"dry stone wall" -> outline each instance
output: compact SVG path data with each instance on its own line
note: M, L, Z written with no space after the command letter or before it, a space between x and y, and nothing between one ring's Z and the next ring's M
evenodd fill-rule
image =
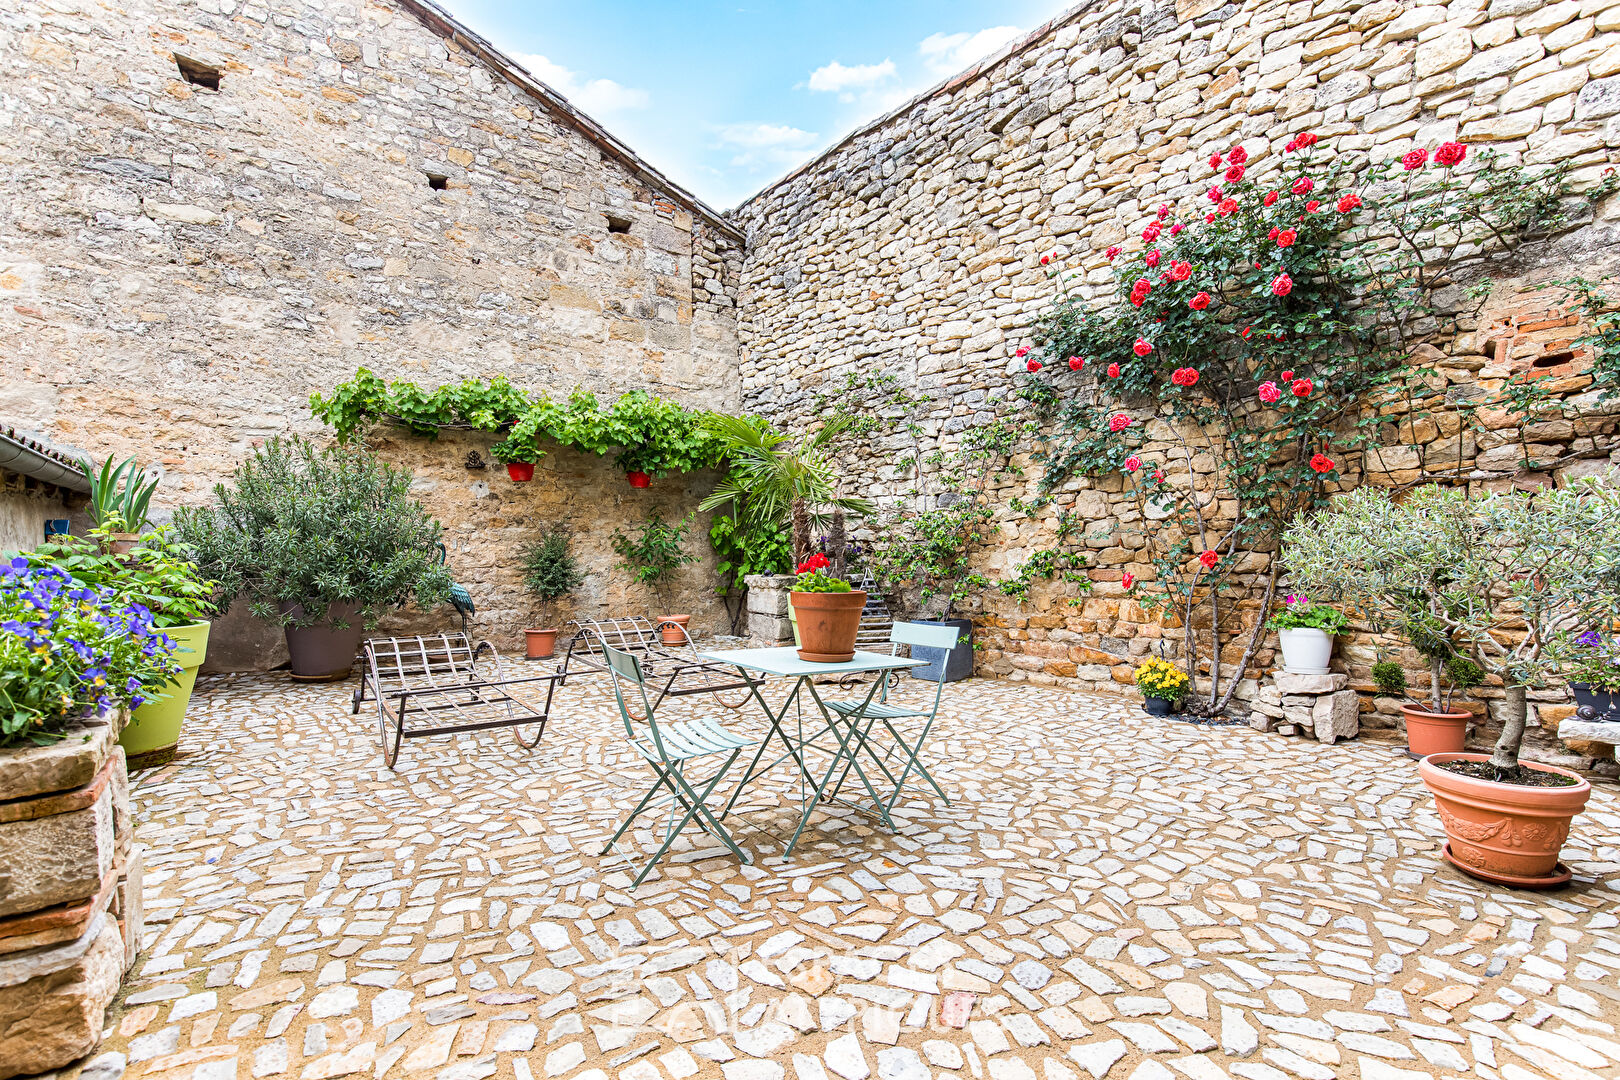
M429 24L430 9L394 1L42 0L0 7L0 335L6 343L0 419L88 452L157 460L167 472L159 501L201 502L258 439L290 431L321 435L306 400L365 367L426 385L505 372L519 385L563 396L578 384L606 399L637 386L694 405L736 409L735 279L741 252L735 228L665 183L605 136L484 60L475 39ZM516 583L517 546L543 521L565 518L592 536L641 521L645 510L607 460L556 458L528 490L461 468L466 439L432 443L378 433L390 455L417 468L426 504L447 525L452 567L490 619L474 625L510 643L531 612ZM670 604L717 621L710 575L694 571ZM686 488L677 478L655 482L653 498ZM592 601L636 602L607 585ZM185 77L182 66L218 82L216 90Z
M1276 170L1285 141L1304 129L1379 164L1409 147L1457 140L1532 164L1566 163L1577 188L1593 188L1620 157L1620 5L1610 0L1462 0L1449 4L1181 0L1173 4L1086 3L846 140L734 212L749 234L741 297L743 403L793 426L807 425L850 381L884 374L927 402L919 423L923 453L954 445L967 427L985 423L1023 365L1012 354L1053 292L1038 255L1056 247L1083 271L1082 292L1097 296L1113 282L1104 249L1119 243L1130 250L1160 202L1189 208L1207 185L1209 154L1242 142L1255 175ZM1620 200L1607 199L1579 229L1529 248L1456 337L1422 350L1437 415L1392 430L1375 482L1408 483L1433 476L1482 488L1549 482L1608 468L1615 444L1613 419L1583 394L1588 357L1571 343L1581 329L1545 282L1577 271L1614 281ZM1118 475L1069 481L1046 516L1028 519L1006 507L1009 496L1031 492L1040 469L996 492L1000 533L981 563L991 572L1018 565L1050 538L1054 512L1069 508L1084 517L1093 591L1070 605L1071 588L1040 586L1026 605L987 593L978 614L981 673L1107 690L1129 683L1133 664L1170 633L1123 592L1122 574L1151 575L1141 555L1143 522ZM1524 418L1486 409L1468 420L1453 409L1529 369L1554 379L1578 418L1536 424L1520 439ZM893 508L909 498L910 476L893 465L908 440L896 437L845 459L855 485ZM1344 649L1353 685L1368 692L1372 648L1363 640ZM1257 654L1239 694L1252 697L1273 652ZM1393 704L1368 701L1368 726L1392 726ZM1538 471L1519 472L1524 441ZM1542 721L1555 728L1559 706L1548 701ZM1260 618L1254 602L1239 617Z

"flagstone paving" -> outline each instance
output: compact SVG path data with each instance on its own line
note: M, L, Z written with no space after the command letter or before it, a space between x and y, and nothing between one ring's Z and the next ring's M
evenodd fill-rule
M383 769L369 713L348 714L349 685L297 686L273 675L205 680L190 710L182 759L135 782L139 839L147 846L145 950L88 1077L177 1080L326 1080L347 1075L432 1080L686 1080L952 1080L1403 1078L1438 1076L1597 1078L1620 1072L1620 796L1602 782L1564 850L1576 884L1551 895L1501 890L1470 880L1439 860L1440 826L1412 764L1393 747L1359 741L1329 747L1238 728L1203 728L1149 717L1114 699L977 680L950 687L928 755L952 805L919 793L901 801L894 834L842 806L816 817L791 862L776 857L794 819L788 773L745 797L740 838L756 865L717 856L701 832L678 840L673 860L632 893L628 860L597 852L648 782L598 681L570 682L540 748L523 752L505 731L408 743L398 773ZM651 826L632 833L631 854L652 849ZM746 711L728 718L740 730L758 725Z

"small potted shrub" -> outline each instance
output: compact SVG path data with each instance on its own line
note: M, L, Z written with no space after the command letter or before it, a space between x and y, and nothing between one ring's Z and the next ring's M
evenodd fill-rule
M234 472L232 483L215 485L216 507L181 509L174 518L179 535L197 551L201 570L219 581L222 597L248 596L252 614L284 626L294 677L312 680L342 679L349 673L365 626L374 626L381 611L415 599L423 608L442 603L450 596L450 579L440 554L441 526L410 493L411 474L382 464L364 448L337 446L320 449L297 437L270 439Z
M1400 705L1405 723L1409 757L1420 758L1433 754L1459 752L1465 749L1467 728L1475 715L1469 710L1456 708L1458 695L1483 684L1485 677L1483 667L1466 657L1454 655L1443 661L1435 660L1431 666L1431 698L1425 702L1409 697L1406 672L1398 662L1384 659L1374 664L1371 674L1381 695L1406 699Z
M634 535L615 530L611 541L613 550L622 560L620 567L630 572L637 582L648 586L658 595L664 592L680 567L693 562L696 557L685 551L686 535L692 520L691 515L675 523L665 523L656 509ZM690 614L659 615L658 622L663 640L670 644L683 644L688 640L684 629Z
M1160 657L1150 657L1137 667L1134 674L1135 683L1144 695L1143 709L1149 716L1165 716L1178 712L1190 688L1190 678L1181 668Z
M798 657L808 662L827 663L847 662L853 658L861 617L868 596L864 591L852 589L849 582L828 572L829 560L819 552L798 565L796 579L789 600L794 611L799 639Z
M509 479L515 483L524 483L532 481L536 463L542 455L536 444L535 437L526 430L513 430L507 438L490 447L491 457L506 466Z
M96 530L89 539L69 536L48 542L28 554L29 563L37 567L55 566L67 572L80 587L92 588L114 597L115 606L138 606L151 612L153 625L173 642L177 671L168 683L136 706L119 739L132 766L164 764L174 756L199 668L206 657L212 618L219 613L212 599L216 583L202 579L190 548L176 539L170 527L162 527L135 538L122 552L112 550L105 532Z
M543 601L547 609L553 609L557 601L568 595L586 579L571 549L571 534L564 525L550 527L523 550L524 581L527 589ZM525 628L526 659L544 659L553 657L558 629L552 628Z
M1544 686L1558 667L1556 642L1579 627L1612 626L1620 615L1620 578L1615 561L1620 550L1620 491L1594 480L1578 480L1563 488L1470 497L1463 490L1419 487L1397 505L1383 489L1362 488L1334 500L1331 507L1289 527L1285 548L1291 572L1312 589L1360 608L1407 614L1419 602L1427 620L1415 625L1443 627L1448 640L1502 684L1505 696L1498 710L1502 730L1490 754L1458 752L1428 755L1418 763L1419 776L1432 793L1447 840L1441 854L1464 872L1492 883L1538 888L1563 884L1572 874L1558 860L1559 850L1592 791L1588 781L1572 771L1520 759L1528 718L1527 690Z
M1290 594L1284 597L1284 607L1267 620L1266 627L1278 633L1284 661L1284 670L1290 673L1319 675L1328 673L1335 636L1344 630L1347 620L1343 614L1331 606L1311 602L1304 594Z
M1620 640L1589 630L1576 635L1565 635L1557 642L1554 652L1560 674L1569 684L1581 719L1591 722L1620 722Z

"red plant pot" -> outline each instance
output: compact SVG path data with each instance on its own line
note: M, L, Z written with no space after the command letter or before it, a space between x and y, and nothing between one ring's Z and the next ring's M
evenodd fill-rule
M1473 714L1467 711L1448 713L1433 712L1402 703L1401 710L1406 723L1409 753L1420 758L1439 753L1455 753L1464 751L1467 725L1473 718Z
M625 474L630 486L634 488L648 488L650 485L650 477L647 473L639 471L630 471Z
M1468 875L1499 884L1532 888L1557 886L1570 880L1571 872L1558 864L1559 851L1568 834L1572 818L1582 811L1591 793L1591 785L1576 773L1550 766L1521 761L1525 769L1559 774L1578 782L1562 787L1531 787L1479 779L1450 772L1439 766L1452 761L1489 761L1489 754L1453 753L1426 758L1418 764L1420 778L1433 795L1448 840L1442 855Z
M506 466L510 481L520 483L532 481L535 465L531 462L508 462Z

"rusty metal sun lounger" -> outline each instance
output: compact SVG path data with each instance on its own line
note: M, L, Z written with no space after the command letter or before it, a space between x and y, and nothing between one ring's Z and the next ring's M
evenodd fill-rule
M666 699L701 694L712 695L716 703L730 709L738 709L747 701L751 680L733 667L701 659L693 641L685 627L673 622L656 622L642 615L625 618L592 619L572 621L565 628L568 644L560 671L561 678L588 672L608 672L606 646L636 657L654 710ZM665 631L679 642L665 641Z

